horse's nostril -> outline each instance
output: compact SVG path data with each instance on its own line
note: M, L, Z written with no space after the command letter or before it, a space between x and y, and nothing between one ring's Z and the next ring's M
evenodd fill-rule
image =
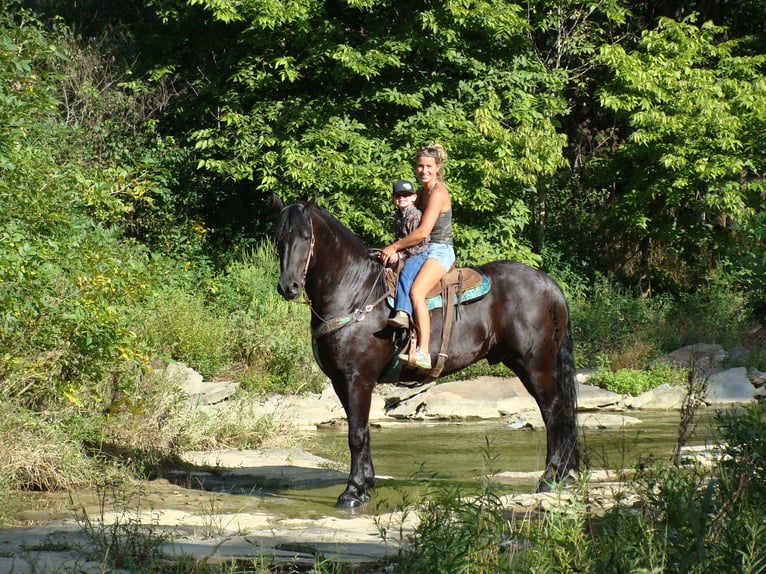
M284 299L289 300L295 299L300 293L300 286L297 282L293 282L287 285L283 285L280 281L277 286L277 291Z

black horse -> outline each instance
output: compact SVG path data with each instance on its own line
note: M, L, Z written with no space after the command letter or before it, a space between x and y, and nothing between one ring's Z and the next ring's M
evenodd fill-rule
M279 213L276 234L281 272L277 290L287 300L295 300L304 289L312 312L311 322L315 357L324 373L329 377L347 415L351 467L346 489L339 497L337 506L352 507L368 502L375 478L370 449L368 420L373 387L395 362L396 342L393 329L385 324L390 312L384 301L387 292L382 266L363 243L336 219L312 201L286 205L275 195L274 204ZM570 320L568 306L558 285L544 273L517 262L495 261L476 268L490 279L491 290L484 298L463 305L452 329L452 336L441 375L447 375L482 359L494 364L502 362L519 377L540 408L547 432L546 470L539 484L539 489L566 478L579 464L576 418L576 396ZM432 312L432 340L437 348L441 340L442 314L440 310ZM428 373L403 367L399 375L399 381L422 381Z

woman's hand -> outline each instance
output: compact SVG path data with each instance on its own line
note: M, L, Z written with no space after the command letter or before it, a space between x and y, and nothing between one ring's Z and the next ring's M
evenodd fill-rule
M399 256L398 251L392 246L394 245L389 245L379 251L378 256L379 260L385 265L387 265L398 262Z

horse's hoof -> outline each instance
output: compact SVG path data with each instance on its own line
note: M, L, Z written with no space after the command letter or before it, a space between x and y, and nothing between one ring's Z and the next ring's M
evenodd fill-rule
M567 473L565 477L557 480L555 477L548 475L542 477L538 483L535 492L538 493L544 493L551 492L558 489L567 489L573 487L576 483L575 477L571 473Z
M347 494L343 494L339 497L335 507L338 508L351 509L358 508L365 505L370 499L370 495L364 495L359 497Z

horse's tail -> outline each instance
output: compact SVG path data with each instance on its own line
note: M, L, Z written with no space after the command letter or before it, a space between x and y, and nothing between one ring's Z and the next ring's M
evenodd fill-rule
M557 418L560 425L560 429L567 438L568 443L565 448L566 456L570 457L567 466L570 470L579 470L579 445L577 423L577 393L573 352L573 346L571 330L571 321L568 321L564 336L559 346L554 372L554 379L557 390L563 402Z

